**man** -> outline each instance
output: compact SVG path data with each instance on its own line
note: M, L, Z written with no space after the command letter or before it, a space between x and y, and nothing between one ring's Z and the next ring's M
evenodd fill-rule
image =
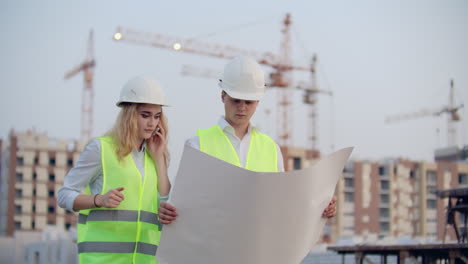
M268 136L260 132L250 124L251 118L255 112L259 102L265 91L264 74L259 64L254 60L244 57L236 57L225 66L223 76L219 83L221 90L221 97L225 110L225 115L211 128L198 130L196 137L187 140L186 144L208 154L237 166L253 171L264 172L284 172L284 167L282 154L277 144ZM168 202L161 202L159 210L160 223L169 224L178 216L176 208ZM321 216L329 218L336 215L336 197L334 197Z

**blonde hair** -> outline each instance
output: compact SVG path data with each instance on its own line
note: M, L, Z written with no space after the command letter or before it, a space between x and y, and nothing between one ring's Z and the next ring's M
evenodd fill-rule
M142 143L138 141L138 113L137 109L139 104L133 103L124 103L120 105L121 109L118 115L115 123L112 129L104 135L111 137L116 145L116 153L120 162L126 156L130 154L133 148ZM163 111L161 110L160 125L165 132L166 145L163 153L164 159L166 166L169 166L170 155L167 147L168 135L168 123Z

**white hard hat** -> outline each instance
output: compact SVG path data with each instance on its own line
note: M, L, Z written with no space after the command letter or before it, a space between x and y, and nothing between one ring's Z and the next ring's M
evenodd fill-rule
M121 91L119 101L115 104L120 107L124 102L133 103L143 103L159 105L164 106L168 106L165 97L164 93L158 81L147 77L142 76L138 76L131 79L123 86Z
M264 74L259 64L253 59L245 57L236 57L228 63L225 66L222 78L219 81L219 87L232 97L237 99L248 100L258 100L265 94L265 83Z

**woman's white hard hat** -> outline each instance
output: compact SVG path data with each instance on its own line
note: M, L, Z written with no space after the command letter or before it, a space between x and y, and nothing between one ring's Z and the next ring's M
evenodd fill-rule
M164 93L159 82L158 81L145 76L138 76L131 79L122 87L119 100L116 105L120 107L123 103L142 103L159 105L164 106L168 106Z
M219 87L233 98L244 100L258 100L262 98L265 92L265 84L264 73L258 63L253 59L246 57L236 57L229 62L228 62L224 68L223 76L219 81Z

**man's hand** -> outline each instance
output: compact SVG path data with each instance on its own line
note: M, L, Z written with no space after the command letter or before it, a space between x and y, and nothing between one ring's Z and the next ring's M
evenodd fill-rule
M161 202L159 206L158 213L160 222L163 224L170 224L175 220L178 215L178 214L175 207L171 204L167 202Z
M335 196L333 196L332 200L330 202L323 212L322 217L326 218L330 218L335 216L336 214L337 209L337 205L336 200L337 202L337 197Z

